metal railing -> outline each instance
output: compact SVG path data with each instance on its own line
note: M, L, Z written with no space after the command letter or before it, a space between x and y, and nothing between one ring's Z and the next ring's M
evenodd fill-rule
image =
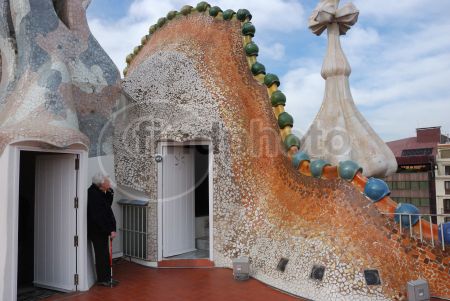
M380 214L390 217L398 218L398 222L400 234L403 234L403 228L409 229L409 236L415 238L419 238L422 243L424 240L424 234L422 225L424 220L433 225L432 217L443 217L444 221L450 218L450 214L416 214L394 213L386 213L384 212ZM450 246L450 241L446 241L445 239L443 223L438 224L438 236L440 239L440 244L443 251L446 249L446 244ZM430 242L434 248L437 244L434 238L434 234L433 227L430 227ZM419 237L416 236L412 228L418 223L419 225ZM402 225L405 218L407 218L408 226L404 226ZM418 217L418 221L413 224L413 217Z
M145 260L147 259L148 240L149 234L147 230L148 220L149 214L147 205L128 203L122 202L122 223L123 227L121 228L123 249L124 256Z

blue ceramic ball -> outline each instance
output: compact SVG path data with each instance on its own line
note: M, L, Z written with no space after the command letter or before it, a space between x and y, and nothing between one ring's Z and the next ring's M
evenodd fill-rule
M343 161L339 162L338 169L339 176L343 179L344 179L348 181L354 180L353 179L357 173L357 172L361 171L362 173L362 169L356 162L349 160L345 161Z
M365 195L370 198L373 202L377 202L379 201L386 196L390 194L390 191L388 186L383 180L375 178L369 178L365 186L364 191L364 195Z
M327 162L327 161L320 159L318 160L312 161L310 165L310 169L312 176L316 178L320 178L322 176L323 170L324 167L327 166L332 165Z
M401 216L401 223L402 227L407 228L411 227L410 226L410 215L408 214L419 214L419 211L417 207L411 204L407 203L400 203L397 207L395 211L396 215L395 216L395 220L398 224L400 221L400 214L405 214ZM411 226L414 226L419 220L419 216L417 215L411 215Z
M294 155L292 159L292 163L295 169L298 169L300 165L303 161L310 161L310 159L309 155L305 152L299 151Z
M445 222L447 223L440 224L438 228L439 231L438 232L439 240L442 244L442 238L444 241L445 245L450 245L450 222Z

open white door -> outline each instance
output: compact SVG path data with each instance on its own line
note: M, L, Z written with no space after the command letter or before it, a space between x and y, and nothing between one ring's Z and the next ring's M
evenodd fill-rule
M180 146L163 146L162 150L163 154L162 183L163 221L163 257L168 257L190 252L195 250L195 175L194 152L192 148Z
M57 155L40 155L36 157L35 190L35 208L34 261L35 265L34 274L34 285L66 291L72 291L76 289L74 278L76 271L76 248L74 243L76 232L76 210L74 206L74 199L76 195L76 171L75 167L76 155L65 154Z

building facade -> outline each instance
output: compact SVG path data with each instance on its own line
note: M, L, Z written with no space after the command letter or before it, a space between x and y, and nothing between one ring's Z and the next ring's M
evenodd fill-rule
M436 187L436 208L438 214L450 214L450 144L439 144L438 147L436 161L436 179L435 183ZM438 217L438 223L441 223L450 221L450 218Z
M387 144L394 153L398 164L398 169L396 173L387 177L386 180L391 190L391 197L399 203L410 203L418 207L421 213L426 213L436 214L436 199L435 172L437 149L438 144L447 142L449 138L441 133L441 127L429 127L427 128L416 128L416 137L411 137L389 142Z

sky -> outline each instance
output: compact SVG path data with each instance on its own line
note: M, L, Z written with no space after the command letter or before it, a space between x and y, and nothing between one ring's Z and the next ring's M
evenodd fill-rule
M360 10L359 21L341 38L342 46L352 68L350 82L353 98L358 108L382 139L389 141L414 136L417 127L442 126L443 135L450 133L450 19L448 15L450 0L355 0L351 2ZM308 29L307 20L318 0L215 0L208 3L227 9L247 8L252 14L256 32L254 40L260 48L258 60L265 65L268 72L277 74L282 82L280 88L287 96L286 110L294 117L296 129L305 133L318 111L323 99L325 81L321 77L320 72L326 49L326 35L316 36ZM125 58L148 32L148 28L171 10L180 10L184 4L195 6L199 1L191 2L187 0L93 0L87 12L89 25L95 37L122 71L125 66ZM342 5L350 1L340 1Z

